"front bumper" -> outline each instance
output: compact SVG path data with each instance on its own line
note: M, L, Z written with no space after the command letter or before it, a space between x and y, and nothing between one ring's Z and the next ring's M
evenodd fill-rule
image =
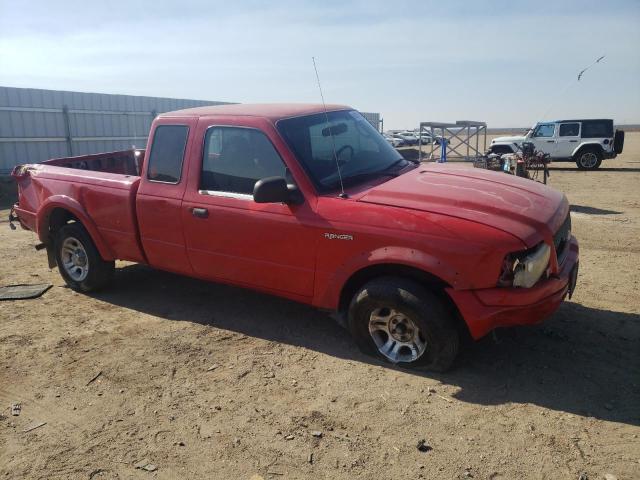
M556 311L566 296L571 293L575 285L577 271L579 262L578 258L579 250L578 243L575 237L571 237L567 253L560 267L559 272L529 288L496 288L473 290L462 290L446 289L448 293L454 302L465 321L473 338L478 339L497 327L537 324Z

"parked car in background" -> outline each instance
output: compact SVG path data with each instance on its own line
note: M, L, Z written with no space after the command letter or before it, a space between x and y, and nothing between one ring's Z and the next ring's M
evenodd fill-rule
M400 138L385 134L383 134L384 137L387 141L390 144L395 148L400 147L405 145L405 141Z
M624 141L624 130L614 130L613 119L577 119L575 120L562 120L538 123L523 136L511 136L499 137L492 140L489 151L496 154L513 153L518 151L523 142L530 142L534 144L535 150L548 154L553 161L573 161L582 170L596 170L601 164L603 159L609 159L614 158L623 151Z
M160 114L152 123L146 151L125 151L52 160L43 163L17 166L12 174L18 184L19 197L8 219L37 234L47 252L50 269L56 266L70 288L85 293L103 288L113 279L116 259L129 261L184 275L263 291L334 312L363 351L398 365L446 370L457 356L461 337L481 338L496 327L537 323L556 310L575 285L578 268L578 242L572 234L568 200L561 192L520 178L482 170L405 160L360 113L341 105L242 104L202 107Z
M419 143L418 136L417 138L413 132L400 132L398 133L394 133L393 136L394 138L398 138L404 141L406 145L413 146L418 144Z
M421 141L423 145L433 143L441 146L443 137L438 135L432 136L430 132L426 131L422 131L424 132L416 132L416 137Z

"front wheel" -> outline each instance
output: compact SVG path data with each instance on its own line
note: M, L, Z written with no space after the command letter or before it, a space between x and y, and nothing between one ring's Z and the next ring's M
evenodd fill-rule
M71 223L60 228L55 237L55 247L56 260L60 274L70 288L82 292L89 292L97 290L108 284L114 273L115 265L114 261L104 261L101 257L90 236L84 227L78 223Z
M436 371L444 371L450 368L457 355L459 343L459 338L449 311L438 297L420 285L410 280L397 277L382 277L370 281L357 292L351 303L349 313L349 329L357 344L364 353L376 356L388 362L407 367L421 367Z
M601 152L597 149L592 148L588 148L583 150L577 154L576 163L577 167L582 170L594 170L598 168L601 164L603 156Z

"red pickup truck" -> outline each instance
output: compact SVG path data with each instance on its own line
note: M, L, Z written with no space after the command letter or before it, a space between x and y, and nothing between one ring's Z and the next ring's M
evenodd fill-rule
M264 291L335 312L363 350L397 364L443 370L453 364L462 334L477 339L498 326L537 323L553 312L575 286L578 264L578 243L571 233L568 199L563 194L541 184L509 175L452 165L424 164L405 160L359 113L344 105L231 105L197 108L162 114L152 124L147 151L128 151L61 159L15 167L13 174L19 186L19 198L9 217L37 234L48 253L50 269L56 265L68 286L85 293L105 286L113 275L115 259L137 262L180 274Z

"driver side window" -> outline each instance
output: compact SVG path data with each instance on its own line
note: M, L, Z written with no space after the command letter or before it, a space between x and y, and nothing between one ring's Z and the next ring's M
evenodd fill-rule
M199 190L236 193L252 195L255 183L262 178L277 176L286 177L286 166L272 144L263 132L255 129L234 127L212 127L207 130L204 149Z
M553 137L555 128L555 124L540 124L536 129L533 136L536 137Z

